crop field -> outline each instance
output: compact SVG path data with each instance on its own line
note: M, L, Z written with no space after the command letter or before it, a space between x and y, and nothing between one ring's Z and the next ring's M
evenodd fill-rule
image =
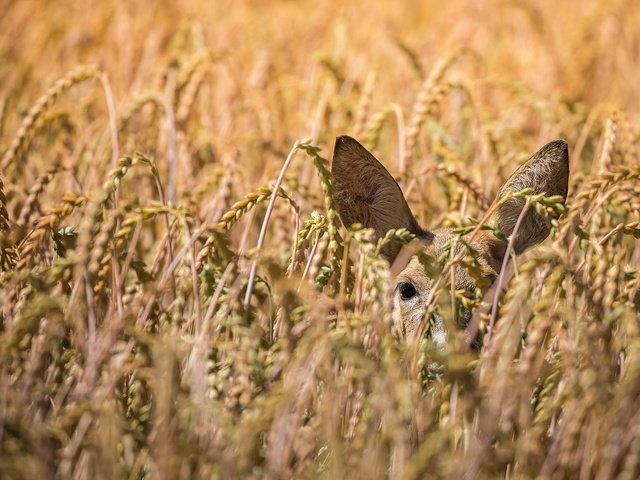
M640 478L640 9L635 0L321 2L272 0L89 1L0 0L0 479L187 479L304 478L349 479ZM419 340L404 337L394 321L394 275L379 252L390 245L412 243L411 232L393 229L380 238L362 225L342 225L331 168L335 138L351 135L368 148L395 177L421 226L453 228L450 254L420 259L435 280ZM496 288L479 278L477 252L464 239L480 231L499 237L504 234L487 216L502 183L539 148L557 138L568 142L570 173L567 201L524 190L514 194L546 221L550 237L520 256L508 256ZM470 347L468 327L460 324L460 307L470 309L482 346ZM473 292L453 288L454 273L462 269L478 281ZM436 317L447 327L445 347L434 345L431 328Z

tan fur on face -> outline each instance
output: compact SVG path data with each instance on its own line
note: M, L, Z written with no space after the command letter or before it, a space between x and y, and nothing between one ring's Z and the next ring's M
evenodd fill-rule
M396 287L405 281L413 284L418 292L415 301L402 301L396 290L394 294L394 317L397 328L408 338L414 337L426 312L425 306L428 301L434 279L430 278L416 255L412 255L401 267L400 271L395 277ZM494 247L488 240L488 236L484 236L485 232L481 232L471 244L479 253L478 259L485 277L493 280L496 276L496 270L492 252ZM454 233L449 229L434 230L432 239L421 241L421 251L431 258L438 258L444 253L447 243L454 237ZM455 283L455 290L463 290L472 293L475 288L475 281L465 268L457 267L454 273ZM459 320L464 327L470 318L470 312L465 312L465 317ZM457 256L462 250L462 245L458 244L452 254ZM438 321L435 321L436 328L444 328L438 326ZM405 252L401 252L400 256Z
M429 232L418 225L397 183L381 163L353 138L344 136L336 138L332 170L339 214L346 227L356 222L375 230L378 236L382 236L390 229L405 228L417 235L420 249L433 258L438 258L453 235L450 231L445 229ZM397 270L394 298L394 315L398 329L408 337L413 337L423 319L433 279L429 278L417 257L411 253L404 260L398 245L390 245L381 252L393 264L392 271ZM559 195L566 199L568 184L569 164L567 143L557 139L543 147L519 168L515 172L500 189L497 199L502 198L509 193L531 188L534 194L545 192L548 196ZM471 244L479 252L478 259L486 278L493 280L499 272L507 244L486 231L480 231ZM544 240L550 234L545 220L533 210L529 210L524 217L514 241L514 252L520 253ZM500 206L490 220L496 220L507 237L512 234L517 220L525 203L525 199L511 199ZM455 272L455 289L472 291L476 284L464 268L458 267ZM402 298L400 291L403 283L411 283L416 293L410 298ZM444 342L443 335L432 333L432 338L443 337L437 342ZM398 262L403 265L398 270Z

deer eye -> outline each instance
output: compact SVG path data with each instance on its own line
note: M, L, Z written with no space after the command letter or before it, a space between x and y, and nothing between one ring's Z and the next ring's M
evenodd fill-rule
M403 282L398 285L398 286L402 300L407 300L415 296L417 292L414 285L412 283L408 282Z

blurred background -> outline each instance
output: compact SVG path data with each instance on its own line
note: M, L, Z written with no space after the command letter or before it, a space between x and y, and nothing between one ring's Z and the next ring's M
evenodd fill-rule
M34 82L46 83L80 63L96 63L110 74L117 96L153 82L153 74L177 59L204 47L227 59L227 68L237 81L269 79L266 88L307 86L305 91L280 92L284 101L296 96L318 94L318 65L327 62L341 70L349 84L360 84L371 70L381 75L376 97L380 102L395 101L404 106L413 102L412 87L444 55L461 48L472 49L479 57L466 63L476 81L492 78L520 83L542 97L591 104L610 100L636 110L638 82L633 81L640 55L637 5L629 0L597 1L450 1L344 2L272 1L140 1L50 2L34 0L2 1L0 48L2 89L18 92Z
M458 161L491 197L497 185L482 178L488 166L497 171L528 154L556 136L568 139L579 163L584 150L593 154L597 146L586 137L603 126L604 118L619 106L630 117L637 115L640 84L636 80L640 59L640 11L633 1L432 1L363 2L249 1L70 1L4 0L0 20L0 99L3 113L0 134L3 143L9 143L25 113L53 82L78 65L94 65L107 76L118 117L130 115L155 93L174 101L182 136L178 136L179 173L175 182L184 193L193 189L201 170L216 160L237 166L251 186L272 177L294 140L309 136L328 152L336 135L352 134L383 157L385 164L398 176L420 170L422 161L438 162L428 144L447 144L457 155ZM105 99L86 94L88 87L62 99L59 107L89 139L91 130L105 129L106 124L91 121L105 112ZM141 131L150 126L136 117L121 140L120 151L145 148ZM442 110L417 135L429 107L431 88L442 81L450 86L435 102ZM96 175L87 175L86 186L98 185L101 168ZM417 145L418 159L406 155L413 143ZM312 172L308 170L299 177L307 182Z

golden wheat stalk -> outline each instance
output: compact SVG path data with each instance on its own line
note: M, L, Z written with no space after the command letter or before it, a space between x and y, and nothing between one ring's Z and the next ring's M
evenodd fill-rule
M15 171L19 169L16 165L21 165L22 156L28 148L31 141L30 134L39 117L46 112L60 95L69 90L74 86L87 80L97 78L100 74L98 70L94 67L81 66L72 71L62 78L55 82L51 88L43 95L39 98L24 118L18 131L14 137L8 149L4 154L0 163L0 171L5 172L12 164Z

